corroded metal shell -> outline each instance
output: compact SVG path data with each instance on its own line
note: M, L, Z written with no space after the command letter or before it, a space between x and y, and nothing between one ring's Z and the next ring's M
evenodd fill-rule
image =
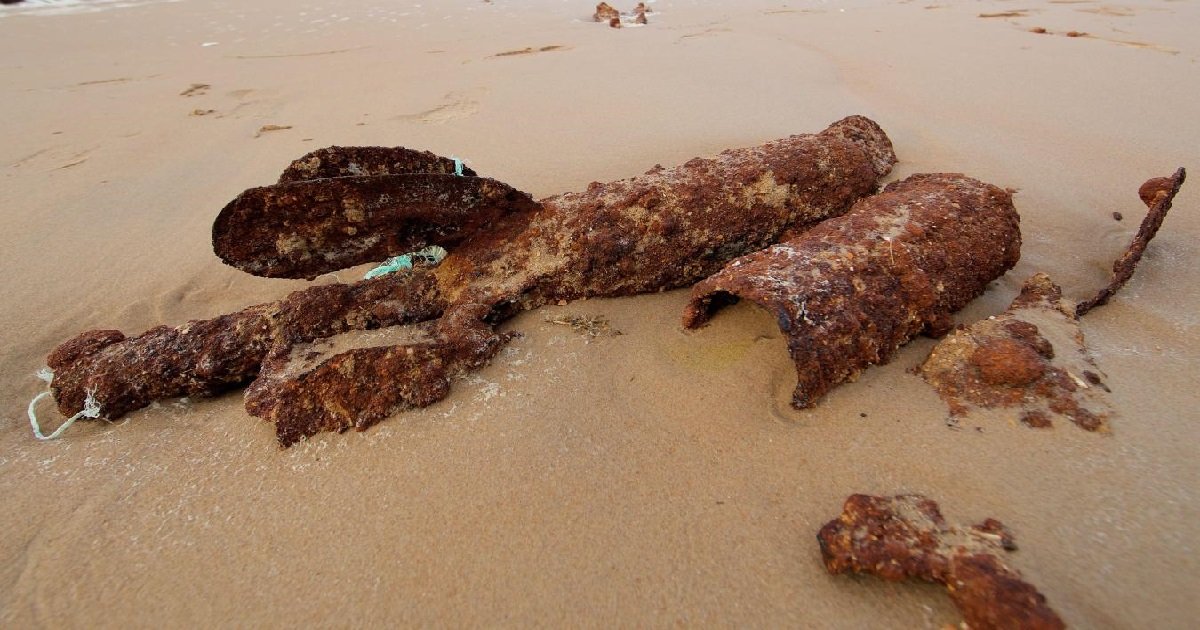
M212 228L214 252L227 264L257 276L311 279L337 269L380 260L431 245L453 247L505 214L535 211L537 205L528 195L493 179L442 174L390 174L349 176L293 182L246 190L221 210Z
M833 387L854 378L869 365L888 362L899 347L923 331L939 336L950 328L950 315L983 292L988 284L1016 264L1020 251L1019 218L1006 191L960 174L923 174L891 184L882 193L859 201L846 215L825 222L794 239L732 261L722 271L696 285L682 319L686 328L703 325L721 306L744 298L772 312L785 336L799 376L792 403L799 408L811 406Z

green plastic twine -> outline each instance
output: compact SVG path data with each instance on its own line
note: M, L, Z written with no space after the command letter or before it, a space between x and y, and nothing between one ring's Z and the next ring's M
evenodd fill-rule
M447 255L447 251L439 246L428 246L416 252L412 252L391 258L366 273L363 279L370 279L398 271L412 269L414 258L430 264L437 264Z
M77 420L81 418L98 418L101 412L100 407L94 396L94 390L87 390L83 409L67 420L49 435L44 435L36 415L36 406L44 397L51 395L50 391L43 392L34 397L28 407L27 412L35 437L40 440L46 441L58 438ZM42 380L48 383L53 381L53 372L48 368L43 368L37 372L37 376Z

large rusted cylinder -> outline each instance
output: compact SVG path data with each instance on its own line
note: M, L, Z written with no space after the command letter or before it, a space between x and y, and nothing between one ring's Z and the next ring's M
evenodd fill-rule
M702 325L722 306L745 298L771 311L785 335L799 377L792 401L797 408L809 407L839 383L854 379L868 365L886 363L899 347L923 331L939 336L949 330L951 314L982 293L989 282L1002 275L1018 261L1020 248L1019 218L1007 191L959 174L923 174L891 184L882 193L859 201L846 215L825 222L796 238L732 261L721 272L695 285L683 321L688 329Z
M591 184L585 191L561 194L541 200L542 209L533 215L508 215L456 248L435 271L448 302L509 299L532 309L548 302L586 297L631 295L687 286L719 270L728 261L846 212L856 200L877 191L879 179L889 173L897 160L889 138L876 123L862 116L850 116L834 123L819 133L796 135L752 147L727 150L711 158L696 158L673 168L656 167L639 176L612 182Z
M836 122L818 134L796 135L754 147L728 150L712 158L696 158L672 169L654 169L641 176L547 199L541 202L562 216L562 252L566 264L556 281L556 298L627 295L687 286L720 270L730 259L759 249L847 211L855 201L878 190L879 179L889 173L896 160L890 141L876 123L857 115Z

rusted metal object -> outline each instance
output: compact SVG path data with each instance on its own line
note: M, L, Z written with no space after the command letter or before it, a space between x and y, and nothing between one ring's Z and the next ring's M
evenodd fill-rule
M363 428L396 410L423 405L445 397L449 376L479 366L504 341L467 322L498 321L516 312L549 303L586 297L631 295L685 286L718 270L731 256L769 244L787 229L801 230L843 211L856 199L870 192L895 161L888 140L873 122L856 117L837 123L821 134L793 137L753 148L727 151L712 159L695 159L673 169L656 168L639 177L606 184L593 184L585 191L546 198L537 213L507 215L451 251L445 260L431 271L448 306L446 314L425 340L328 354L320 361L299 362L296 356L269 364L263 379L248 390L248 409L275 422L282 441L328 429ZM353 387L345 377L346 365L362 366L366 357L408 377L372 382L370 387Z
M1086 348L1073 305L1062 297L1061 289L1044 274L1037 274L1026 281L1020 294L1004 313L975 323L955 331L939 342L919 369L921 375L949 405L952 417L964 416L974 408L1019 408L1021 422L1036 429L1052 426L1054 417L1066 417L1078 426L1090 431L1108 432L1108 421L1111 411L1102 393L1107 390L1103 374Z
M1076 315L1081 316L1098 306L1105 304L1132 276L1147 246L1157 233L1186 177L1186 171L1181 166L1169 177L1153 178L1145 182L1139 189L1139 196L1149 209L1135 236L1124 254L1114 263L1112 281L1095 296L1078 304L1076 308Z
M445 211L462 236L439 266L396 276L377 293L359 289L374 280L344 286L338 312L315 299L289 316L304 320L303 333L274 326L278 306L268 305L185 327L189 332L165 328L97 348L87 333L63 345L74 349L57 362L54 392L64 414L83 402L86 390L94 388L104 416L112 418L158 398L184 394L205 395L252 380L263 365L262 379L248 393L248 410L275 421L282 445L321 430L362 429L395 410L428 404L445 396L451 376L484 363L506 339L492 332L491 325L524 309L581 297L629 295L686 286L719 270L728 260L843 213L858 199L873 192L896 161L889 139L873 121L854 115L817 134L794 136L756 147L726 151L713 158L697 158L675 168L656 167L643 175L549 198L531 206L503 191L503 210L476 224L460 219L487 203L456 204ZM243 240L239 266L280 264L277 243L302 227L308 246L306 260L342 264L358 257L344 257L344 200L357 194L346 182L394 181L399 175L386 174L285 183L252 194L275 199L263 221L230 222L220 231ZM439 321L395 332L401 343L382 339L340 350L336 339L327 347L292 351L294 346L346 332L417 323L440 317ZM387 238L414 248L438 242L425 227L440 220L433 208L420 207L428 220L415 228L402 221L378 224ZM445 181L444 192L482 186L480 178L409 174L426 182ZM135 390L110 411L102 392ZM210 378L205 367L213 362L237 366ZM329 267L296 263L303 275ZM177 339L186 337L190 346L177 353ZM313 203L328 203L329 211L314 211ZM374 379L392 371L406 378ZM414 196L420 205L432 197L422 192ZM203 341L189 336L192 330L204 330ZM306 195L290 195L294 187L305 187ZM382 308L385 316L361 316Z
M413 325L348 334L295 345L266 359L258 376L246 391L247 412L274 423L278 440L284 447L321 431L363 430L399 410L427 406L447 396L452 378L485 365L514 334L498 334L486 320L488 305L459 306L437 319Z
M1170 177L1152 179L1143 184L1138 193L1150 210L1128 248L1116 262L1112 281L1092 298L1076 305L1062 296L1062 289L1042 272L1025 281L1021 292L1004 313L960 328L938 343L918 371L949 405L952 418L966 415L974 408L1017 409L1022 423L1035 428L1050 428L1056 418L1065 418L1085 430L1108 433L1112 412L1105 377L1086 345L1078 318L1095 307L1107 302L1129 279L1148 244L1160 227L1186 175L1180 168Z
M60 412L69 417L82 408L89 390L102 404L103 416L111 420L163 398L178 396L208 397L247 383L256 378L263 360L273 348L283 348L348 331L398 325L436 317L444 306L438 299L432 277L418 273L406 275L389 275L356 283L318 286L293 293L281 301L256 306L208 320L195 320L178 327L159 326L131 339L114 330L86 332L58 346L46 361L55 374L51 387Z
M619 11L607 3L605 2L599 2L596 7L593 16L593 21L600 22L609 22L615 18L619 21L620 15Z
M1017 549L1012 535L1000 521L989 518L976 525L965 527L948 525L934 500L915 494L887 497L856 494L846 499L841 516L823 526L817 536L825 566L831 574L868 573L890 581L916 579L945 585L968 627L974 630L1012 629L1035 630L1065 628L1065 624L1049 606L1045 597L1002 559L1003 554Z
M720 272L694 286L683 319L684 327L695 328L707 322L720 307L745 298L771 311L788 340L788 348L797 370L798 382L792 399L796 408L810 407L832 388L855 377L869 365L887 363L899 347L922 332L941 336L951 327L950 316L984 291L987 284L1015 265L1020 253L1019 219L1008 192L960 174L918 174L890 185L882 193L860 200L848 213L819 225L795 238L732 261Z
M397 174L350 176L291 182L246 190L221 211L213 226L213 249L225 263L258 276L312 279L319 275L347 267L380 260L433 244L451 248L505 214L534 211L536 203L526 194L493 179L439 174Z

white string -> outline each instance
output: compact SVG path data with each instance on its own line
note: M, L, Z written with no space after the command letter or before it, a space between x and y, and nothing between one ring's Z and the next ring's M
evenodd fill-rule
M100 406L94 395L94 390L86 390L84 405L82 410L67 420L49 435L44 435L36 415L36 406L44 397L51 395L50 391L43 392L34 397L28 407L27 412L35 437L40 440L46 441L56 439L76 421L81 418L99 418L101 411ZM43 368L37 372L38 378L48 383L53 380L53 372L48 368Z

